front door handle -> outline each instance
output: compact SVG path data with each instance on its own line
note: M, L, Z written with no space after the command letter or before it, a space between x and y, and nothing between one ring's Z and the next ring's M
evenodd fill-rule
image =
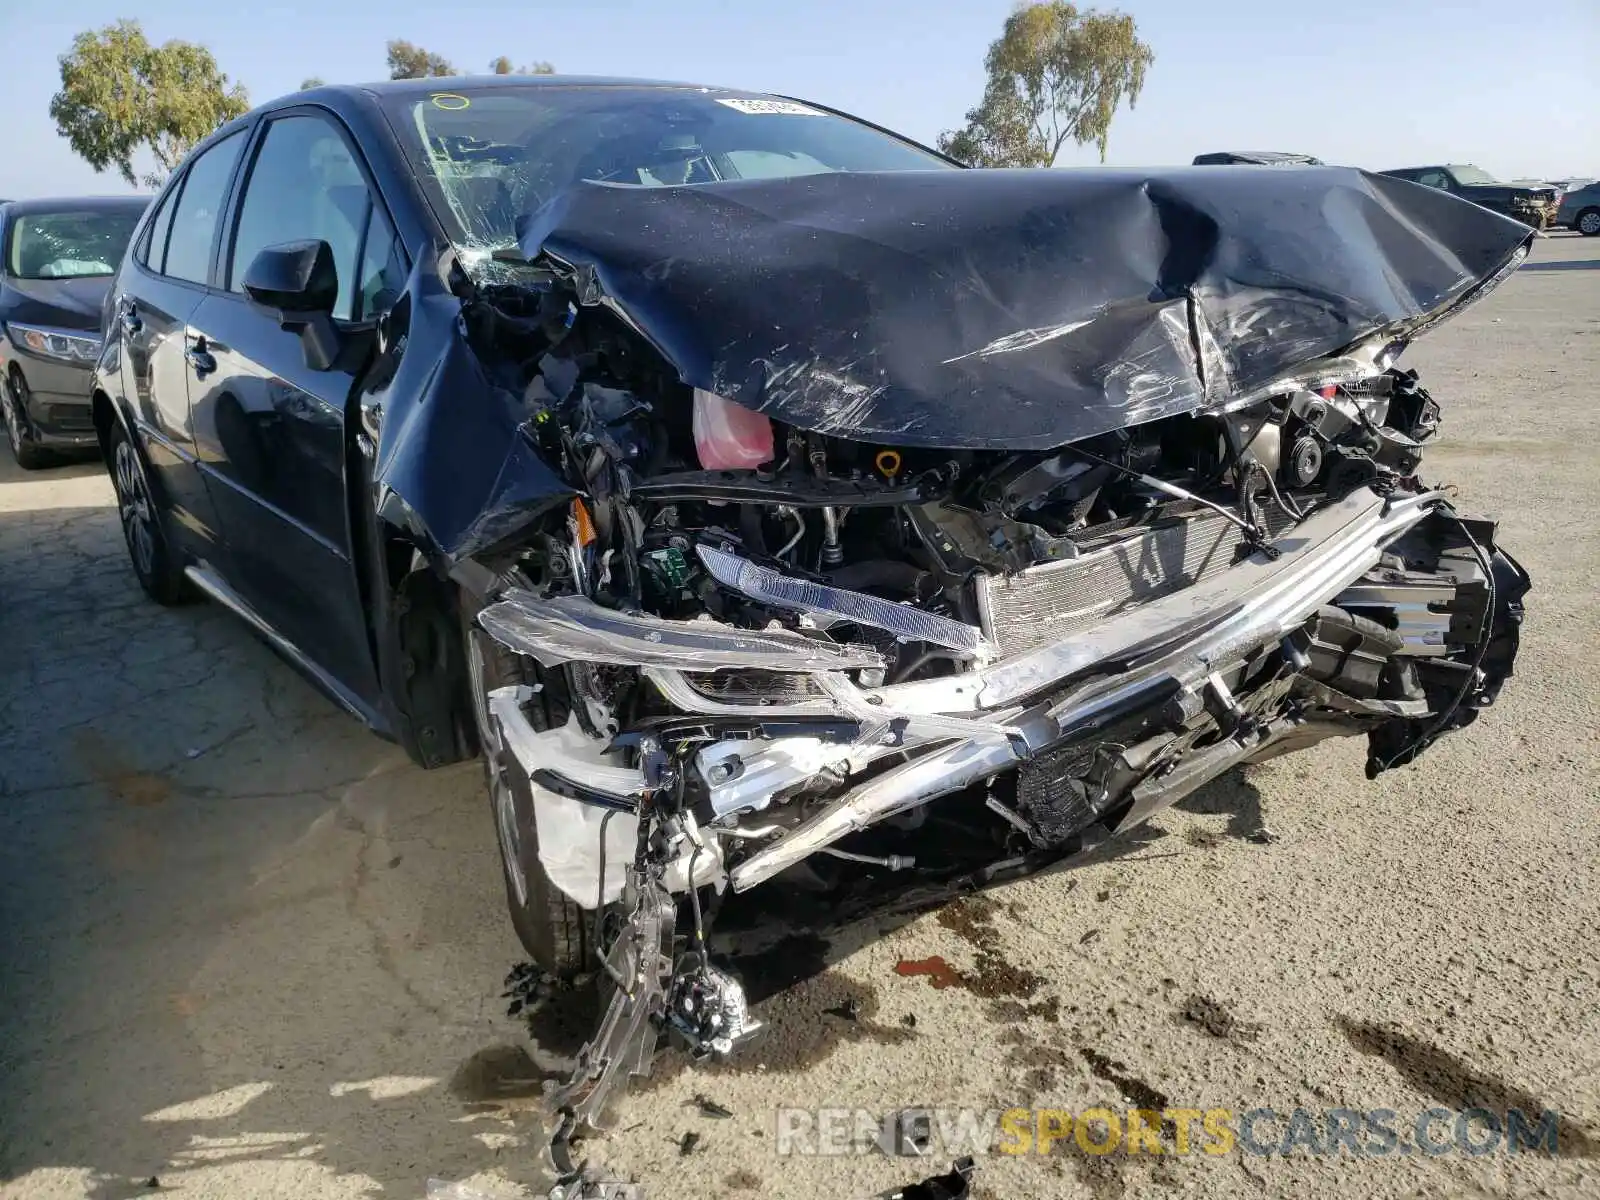
M119 306L119 314L122 327L129 334L137 334L142 328L142 321L137 312L136 304L125 300Z
M202 336L192 340L186 350L186 357L199 378L218 369L215 357L209 351L206 339Z

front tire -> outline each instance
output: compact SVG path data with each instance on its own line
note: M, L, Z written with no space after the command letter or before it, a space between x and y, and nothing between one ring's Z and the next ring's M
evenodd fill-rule
M30 439L25 416L26 409L27 383L14 367L12 372L0 387L0 413L3 417L8 445L15 462L24 470L37 470L53 465L54 457Z
M539 683L537 665L503 647L474 623L478 606L464 596L460 605L471 695L510 915L519 940L535 964L557 977L568 978L596 967L593 945L593 913L584 909L551 883L539 859L532 787L515 765L488 713L488 693L500 687ZM549 727L551 715L542 692L532 700L536 711L530 714L538 727Z
M1582 235L1587 237L1600 236L1600 207L1586 209L1578 215L1574 228Z
M113 426L108 457L119 517L132 566L142 588L153 600L164 606L176 606L186 601L189 595L182 569L171 549L142 456L120 422Z

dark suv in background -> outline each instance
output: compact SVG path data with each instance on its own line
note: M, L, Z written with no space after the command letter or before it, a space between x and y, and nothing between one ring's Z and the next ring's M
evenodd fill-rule
M11 452L21 467L32 469L50 464L58 451L93 450L97 444L90 403L90 374L102 346L102 308L108 287L148 201L146 197L12 201L0 205L0 407Z
M1555 188L1521 186L1502 183L1480 168L1469 164L1455 164L1395 169L1381 173L1449 192L1491 210L1513 218L1538 229L1545 229L1554 224L1559 201Z

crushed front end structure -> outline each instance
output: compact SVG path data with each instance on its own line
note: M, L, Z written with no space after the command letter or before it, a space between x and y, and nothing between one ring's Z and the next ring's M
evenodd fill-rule
M1366 736L1369 776L1404 763L1493 703L1513 664L1528 579L1485 522L1424 481L1423 451L1440 426L1440 406L1396 358L1410 339L1500 283L1527 254L1527 229L1451 198L1351 170L1289 167L1272 173L906 172L653 188L576 184L530 218L519 254L500 253L492 278L458 276L464 342L507 400L511 437L487 455L502 466L477 503L420 504L399 446L384 479L456 572L485 593L476 625L519 664L517 682L489 695L504 769L531 811L544 876L611 935L598 940L615 998L572 1083L554 1098L567 1130L599 1123L618 1086L647 1068L658 1033L672 1030L699 1054L728 1054L756 1028L738 984L707 956L700 889L732 897L797 871L819 887L862 867L907 878L985 882L1059 862L1139 823L1224 771L1340 736ZM961 853L933 859L915 850L915 828L936 804L944 823L968 828Z

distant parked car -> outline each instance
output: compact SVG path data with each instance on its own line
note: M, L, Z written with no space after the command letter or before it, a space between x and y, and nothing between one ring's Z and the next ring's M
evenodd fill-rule
M1600 236L1600 181L1594 181L1576 189L1566 192L1561 199L1555 223L1559 226L1574 229L1585 236Z
M1284 166L1315 166L1324 165L1320 159L1307 155L1281 152L1261 151L1226 151L1202 154L1195 157L1192 165L1261 165Z
M0 205L0 405L11 452L20 466L30 470L51 464L59 451L94 450L98 443L91 415L90 376L102 344L102 306L108 288L149 199L143 197L13 201Z
M1381 173L1446 191L1539 229L1544 229L1555 223L1558 204L1558 191L1549 185L1521 186L1502 183L1481 168L1468 164L1450 164L1387 170Z

